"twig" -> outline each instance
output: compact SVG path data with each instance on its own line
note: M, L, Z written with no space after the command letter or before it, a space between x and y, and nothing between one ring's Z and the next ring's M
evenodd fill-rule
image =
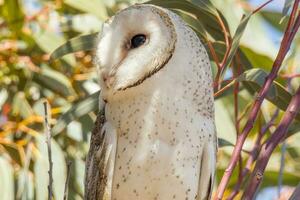
M49 112L49 105L47 101L44 101L44 105L45 119L44 117L45 122L45 126L46 140L48 152L49 168L48 175L49 173L49 177L48 194L48 200L52 200L53 194L53 172L52 174L53 168L52 156L51 145L51 133L50 122L51 115Z
M214 59L215 62L218 68L222 67L221 66L219 62L218 56L217 55L210 40L208 40L207 43L209 49L213 59Z
M229 83L222 88L218 90L218 91L214 93L214 98L216 98L222 94L223 93L230 88L232 87L230 86L233 86L236 81L236 79L233 79L229 81Z
M251 169L252 164L254 163L257 158L258 154L260 150L261 145L261 141L263 137L270 128L270 127L274 125L274 122L278 116L279 112L279 108L278 110L277 108L269 122L262 127L257 137L254 145L252 149L249 157L246 163L245 167L242 171L242 178L238 180L238 181L235 186L233 191L228 198L228 200L233 200L235 197L240 191L244 178L247 176Z
M257 12L267 5L268 4L274 0L270 0L268 1L257 8L253 11L252 12L253 14Z
M217 66L218 68L214 83L214 88L220 89L220 78L222 70L227 59L231 48L231 38L230 34L221 18L219 14L215 17L217 17L217 20L221 28L224 35L225 44L226 46L226 50L223 58L221 64L218 59L215 59L216 62L217 60Z
M300 195L300 182L295 189L293 193L289 199L290 200L297 200L297 199Z
M281 192L283 180L283 175L285 164L285 157L286 149L287 145L285 141L283 141L283 143L281 147L281 152L280 167L278 179L278 183L277 194L279 200L280 198ZM287 82L287 89L290 93L292 90L292 86L291 84L292 78L289 78Z
M230 39L231 40L229 32L229 30L227 30L220 16L218 14L217 17L219 24L220 25L222 30L224 34L225 43L226 47L226 51L223 58L221 65L221 68L223 68L225 63L226 63L226 61L228 57L231 47L231 43Z
M277 146L285 137L287 133L288 129L289 126L296 116L300 108L300 87L299 87L296 93L293 97L285 113L284 114L280 123L273 134L272 135L262 147L261 151L258 157L255 168L252 174L248 185L245 191L243 199L248 200L252 200L262 180L263 174L272 153Z
M68 187L70 176L72 161L68 161L67 166L67 175L65 184L64 193L64 198L62 199L67 200L68 198Z
M281 78L290 79L300 77L300 74L296 73L292 73L294 74L281 74L280 76Z
M278 72L285 57L291 45L292 40L299 27L296 23L295 26L289 26L294 31L286 30L277 56L273 64L272 70L266 79L261 89L258 94L256 99L253 105L247 121L242 132L239 136L235 146L233 152L229 165L225 171L218 188L215 198L221 200L225 191L227 185L235 167L237 163L244 143L250 131L253 127L262 103L268 92L274 80L277 76ZM293 9L294 12L292 12L289 21L293 19L292 15L296 15L296 11ZM295 0L294 7L298 7L299 0ZM290 32L290 35L286 34Z

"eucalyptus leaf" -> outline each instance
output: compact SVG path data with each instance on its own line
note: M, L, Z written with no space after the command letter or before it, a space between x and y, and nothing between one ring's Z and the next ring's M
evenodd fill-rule
M34 199L34 183L32 174L28 170L22 169L19 171L18 178L18 189L17 198L15 199L20 199L25 200L30 199Z
M218 13L215 7L211 6L211 4L206 4L205 2L201 2L202 6L198 6L192 3L185 0L154 0L147 2L148 3L156 5L170 9L180 10L193 15L203 24L207 32L213 37L217 40L224 40L224 36L220 27L217 18Z
M21 114L19 115L23 117L23 119L25 119L33 115L33 111L29 103L25 97L25 94L23 92L19 92L15 94L13 100L13 109L12 113L15 115Z
M34 169L35 179L35 190L37 199L48 199L48 194L47 190L49 179L48 175L49 165L48 158L48 154L45 135L40 135L35 138L38 151L38 153L35 159ZM52 138L51 143L52 154L53 168L53 190L55 199L63 199L64 192L64 188L66 177L66 164L63 151L56 142Z
M260 12L260 13L267 22L269 23L275 28L279 31L283 32L284 31L287 24L287 22L286 20L282 21L281 20L283 16L282 13L277 12L273 11L264 11L266 10Z
M222 68L221 75L224 76L224 73L229 66L239 47L240 41L241 38L249 21L251 16L253 15L249 14L247 16L245 15L243 16L241 21L237 28L232 40L232 42L230 50L228 54L228 56L224 64L224 67Z
M6 21L11 30L18 32L20 31L23 25L24 21L24 14L21 8L21 2L18 0L5 0L3 4L3 6L1 10L2 11L2 15Z
M14 170L12 166L6 159L1 156L0 159L0 186L1 184L0 191L0 199L7 200L14 200Z
M84 191L84 179L85 173L84 175L85 169L85 162L79 159L75 159L75 164L74 162L75 170L75 175L76 173L75 182L75 186L79 192L79 194L83 195Z
M87 114L92 111L97 112L98 108L99 94L99 92L97 92L87 97L81 101L72 106L70 109L59 118L57 124L53 127L52 131L54 135L58 134L59 133L72 121Z
M222 148L220 147L230 146L234 146L234 144L222 138L219 138L218 141L218 147L219 147Z
M206 41L208 38L207 33L203 25L200 21L189 15L183 12L179 11L176 11L175 9L175 11L193 30L197 33L199 37L203 39L202 40Z
M245 46L241 46L240 48L242 51L246 56L251 63L251 64L254 68L258 68L258 67L264 70L269 71L270 71L273 65L273 61L269 56L262 54L260 54L252 50L252 49Z
M257 68L249 70L248 70L239 76L237 80L242 82L248 86L249 87L245 87L252 93L260 91L260 90L264 83L268 75L266 72L261 69ZM285 111L288 106L292 96L282 85L275 81L274 81L269 90L267 94L266 99L283 111ZM297 114L296 119L300 121L300 114Z
M39 47L44 51L49 54L56 48L61 45L65 42L65 40L63 36L59 34L55 34L54 32L46 31L42 31L34 34L33 35L34 38ZM70 55L68 56L63 58L63 60L69 64L69 65L74 66L76 63L74 55Z
M66 97L75 95L75 92L69 79L65 75L58 71L52 69L48 67L43 67L40 71L40 72L34 74L33 80L38 83L49 89L55 93L61 94L62 95Z
M81 51L92 50L96 48L97 41L97 37L98 33L94 33L90 34L81 36L71 39L54 50L51 55L51 59L56 59L62 57L67 54L73 53L79 51Z
M79 142L82 141L83 138L82 133L83 135L82 128L82 124L75 120L74 120L68 124L67 127L67 135L74 140Z
M295 1L296 0L285 0L285 3L282 11L283 17L287 16L289 11L290 10L292 6Z
M85 12L90 13L98 17L100 18L98 19L104 20L108 17L105 6L102 1L102 0L65 0L64 3L77 9Z

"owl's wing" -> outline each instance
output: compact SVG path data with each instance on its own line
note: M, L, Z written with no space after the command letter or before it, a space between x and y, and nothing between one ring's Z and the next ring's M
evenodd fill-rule
M105 120L105 108L102 108L99 113L96 120L95 126L92 133L89 152L87 156L86 162L85 183L85 189L84 200L111 200L112 182L113 171L115 159L116 143L116 135L114 131Z
M216 135L213 136L215 136L212 140L207 142L204 146L201 159L201 163L200 176L198 194L198 200L207 200L211 199L211 195L213 190L213 185L215 177L217 147Z

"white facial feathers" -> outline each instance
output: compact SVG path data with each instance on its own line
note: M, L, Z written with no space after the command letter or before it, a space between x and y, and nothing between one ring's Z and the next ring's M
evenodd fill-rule
M176 38L175 28L166 12L162 9L154 6L146 5L135 5L116 14L113 19L103 25L103 27L98 46L97 55L97 62L100 74L100 84L104 93L112 93L121 92L131 87L137 86L165 65L172 56L172 54L175 48ZM132 44L132 38L138 35L144 35L146 39L144 43L138 47L134 48Z

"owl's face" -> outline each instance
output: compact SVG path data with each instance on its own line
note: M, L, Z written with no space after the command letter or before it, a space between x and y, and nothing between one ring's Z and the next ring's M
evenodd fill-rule
M100 76L100 85L104 94L111 95L123 92L128 89L142 84L144 80L150 77L164 67L171 57L175 49L176 35L174 26L166 11L160 8L150 5L135 5L119 12L113 17L105 23L103 25L99 40L97 51L97 63Z

